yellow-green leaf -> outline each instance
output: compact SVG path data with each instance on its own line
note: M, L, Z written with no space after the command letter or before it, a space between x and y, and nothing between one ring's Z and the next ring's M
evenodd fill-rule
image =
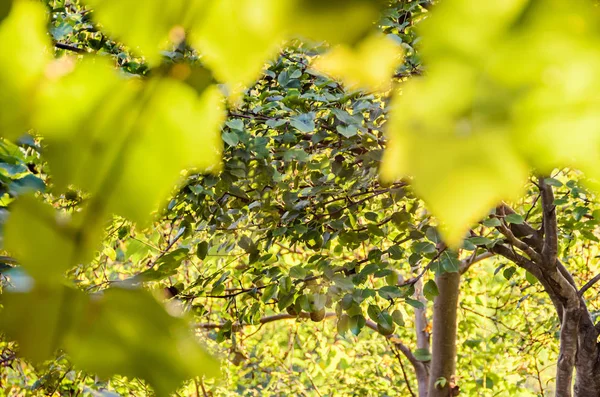
M362 41L354 47L346 45L338 45L316 60L312 65L317 69L332 76L340 78L350 90L360 88L377 91L385 91L390 89L395 68L399 66L402 60L401 48L395 41L381 34L373 34Z
M150 63L156 64L161 60L160 51L177 42L185 37L185 29L201 14L205 0L177 1L167 3L159 0L147 0L142 3L131 0L84 0L93 10L93 18L101 24L103 28L115 38L129 46L134 52L147 58Z
M12 291L4 292L2 296L3 308L0 317L0 328L13 340L19 342L19 354L35 363L38 363L51 358L57 349L63 347L64 338L71 330L75 321L81 316L87 305L87 297L82 292L68 287L59 286L35 285L31 291ZM29 248L35 249L33 245Z
M486 215L499 201L517 198L521 192L528 174L528 169L512 145L509 134L504 130L491 126L478 124L476 120L466 116L460 117L468 103L470 80L468 73L459 78L460 74L456 73L454 81L445 85L443 90L436 91L439 82L433 77L427 80L416 80L406 86L402 95L397 97L388 126L389 143L383 159L382 176L386 181L410 175L415 190L425 201L429 210L439 219L443 238L450 247L457 248L471 226ZM462 95L451 96L454 84L462 90Z
M185 380L200 376L217 376L219 372L219 364L203 350L193 336L184 320L169 315L159 303L146 291L114 288L104 291L101 296L92 298L88 310L82 314L73 332L69 335L66 344L74 363L87 370L107 378L116 374L132 377L137 377L147 380L158 396L168 396L178 388Z
M90 258L92 247L97 239L84 239L79 230L74 227L67 214L60 214L49 205L38 200L31 196L22 196L11 205L9 218L4 230L5 234L4 238L6 250L16 257L28 274L34 278L36 282L44 284L55 284L63 280L64 272L71 267ZM93 227L90 224L84 233L94 234Z
M379 18L381 9L385 6L385 2L380 0L289 0L290 9L288 13L287 24L290 34L316 40L325 40L333 44L344 43L353 43L365 36L368 31L374 28L376 23Z
M16 138L24 134L29 127L29 116L33 110L31 98L35 95L36 88L43 77L46 66L51 59L50 49L51 45L46 30L47 19L44 5L38 2L20 0L22 1L15 1L8 17L0 22L0 52L0 111L0 127L1 135L10 139Z
M188 168L196 168L201 171L217 170L220 164L222 145L220 138L220 127L225 117L223 98L216 86L208 86L199 97L194 89L175 79L156 79L144 84L140 81L125 80L101 60L88 60L77 66L74 72L48 84L40 97L40 111L36 118L36 126L48 142L47 158L57 186L63 189L71 183L94 195L89 213L117 213L140 223L149 222L151 212L163 203L181 177L181 171ZM61 109L61 103L74 103L70 109Z
M221 0L212 2L208 9L206 14L199 25L193 41L202 54L202 61L212 69L213 73L218 80L227 84L230 92L234 97L251 83L258 78L267 61L276 54L284 39L284 17L288 6L285 1L277 0Z

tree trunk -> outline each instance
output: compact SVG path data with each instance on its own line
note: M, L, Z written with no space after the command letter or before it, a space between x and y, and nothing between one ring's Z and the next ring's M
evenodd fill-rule
M579 322L578 349L575 364L576 373L575 377L574 394L575 397L600 397L600 364L598 354L598 346L597 344L598 334L588 313L584 311Z
M417 349L422 349L430 351L430 335L428 331L428 321L426 313L427 301L423 293L423 281L420 277L414 285L415 289L413 298L423 303L425 308L417 308L414 310L415 318L415 328L417 345ZM416 375L418 383L418 389L419 397L428 397L429 377L429 362L423 364L422 370L417 371Z
M432 359L430 369L430 376L428 392L428 397L446 397L458 394L458 388L454 383L454 378L456 366L456 346L457 324L457 307L459 292L460 274L456 272L454 273L444 273L436 277L436 281L439 291L439 295L435 298L433 312L432 353Z

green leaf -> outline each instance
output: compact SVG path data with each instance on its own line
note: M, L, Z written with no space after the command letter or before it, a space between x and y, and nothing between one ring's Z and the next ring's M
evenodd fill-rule
M339 318L337 324L337 330L340 335L344 335L349 330L350 326L350 318L347 314L342 314Z
M343 289L344 290L350 290L354 288L355 286L351 277L347 277L341 274L337 274L333 276L332 280L335 284L337 286Z
M536 277L531 273L530 272L526 272L526 279L530 284L534 284L538 283L538 281Z
M515 273L516 272L516 268L511 266L511 267L504 268L503 275L506 280L510 280Z
M448 122L448 118L465 112L465 103L472 91L469 87L477 83L471 74L456 69L453 84L461 87L460 97L439 94L438 87L448 78L441 71L435 76L428 75L427 80L416 79L403 84L402 93L397 96L387 125L390 138L383 159L381 173L384 180L391 181L407 175L415 177L411 184L415 191L426 203L428 208L441 222L440 233L450 248L458 248L471 226L487 215L491 209L504 199L515 199L519 197L528 175L528 168L511 143L509 136L494 129L477 128L471 133L457 133L458 122ZM464 129L470 129L469 121L464 121Z
M135 280L147 282L148 281L155 281L169 277L177 273L177 270L180 266L182 261L188 257L189 249L185 248L180 248L164 255L156 261L153 268L143 272L134 277Z
M489 228L496 227L501 225L501 221L499 219L494 217L495 218L490 218L486 219L482 222L484 226L489 227Z
M473 244L477 246L486 246L492 243L493 242L489 239L485 237L479 236L475 236L473 237L469 237L467 240Z
M306 113L295 116L290 119L290 125L299 130L300 132L307 133L313 132L316 128L314 119L316 114L312 113Z
M460 267L460 262L456 257L448 255L444 255L441 259L440 261L444 272L450 272L448 273L458 272Z
M376 322L378 318L381 313L381 308L380 310L379 306L371 304L371 305L368 306L367 313L372 320Z
M551 186L558 187L562 187L563 185L563 183L558 180L554 178L545 178L544 181L547 184Z
M380 288L378 292L380 296L384 299L394 299L402 297L403 294L399 288L395 286L385 286L381 288Z
M441 389L442 389L446 386L447 382L447 379L443 377L439 377L435 382L435 387Z
M46 186L42 179L30 174L28 174L22 178L13 180L10 186L10 190L16 194L16 195L20 195L26 193L44 192L46 190Z
M392 312L392 318L395 323L399 326L404 326L405 324L403 316L401 311L397 309Z
M404 254L403 250L397 245L393 245L395 246L391 246L387 251L391 259L399 260L403 258L403 254Z
M302 266L298 265L293 267L292 267L289 272L289 277L297 279L303 279L307 277L308 272Z
M357 89L362 88L374 91L388 91L391 86L391 77L396 69L402 62L402 48L392 39L382 34L378 33L369 35L355 46L341 45L333 48L327 53L323 55L313 63L314 67L328 75L340 78L348 89ZM338 131L344 135L341 131L338 126ZM352 125L350 127L357 128Z
M514 213L515 214L510 214L505 216L505 221L510 224L522 224L524 223L524 219L521 215Z
M425 305L420 301L409 298L405 298L405 302L411 306L412 306L417 309L424 309L425 307Z
M392 316L386 311L382 311L384 312L380 312L375 321L377 322L378 328L383 335L388 335L394 332L395 326Z
M350 317L349 319L348 326L350 331L356 336L359 334L366 324L366 320L363 315L358 314L360 315L355 315Z
M338 125L336 128L337 132L338 132L342 135L347 138L350 138L358 134L358 128L354 125L350 125L346 126Z
M239 138L237 134L236 133L224 131L222 134L222 138L225 143L232 147L235 146L239 143Z
M13 2L12 0L7 0L0 3L0 22L1 24L2 20L8 16L11 10Z
M206 257L208 253L209 245L207 241L203 241L197 244L196 252L196 256L201 260L204 260Z
M425 284L423 288L423 292L425 296L428 300L433 301L435 297L439 295L439 291L436 284L434 280L428 280Z
M294 6L289 9L286 24L291 33L315 40L324 40L334 43L346 42L353 43L364 36L366 32L372 28L372 24L379 18L379 13L386 3L379 0L331 0L324 2L317 0L293 0L285 3Z
M416 359L420 361L426 362L431 361L432 357L431 352L427 349L416 349L413 353Z
M264 289L262 294L261 299L263 303L266 303L274 297L275 297L278 291L278 285L276 284L273 284L269 285Z

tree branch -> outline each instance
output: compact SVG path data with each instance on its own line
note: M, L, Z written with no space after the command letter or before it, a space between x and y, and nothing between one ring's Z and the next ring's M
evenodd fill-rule
M84 49L71 45L57 42L54 45L56 48L65 50L81 54L86 53L88 52Z
M596 283L599 281L600 281L600 274L598 274L595 276L590 280L578 291L578 295L581 297L584 293Z
M541 234L527 222L520 224L511 224L508 226L515 236L522 241L528 244L538 252L541 252L543 247L543 240ZM517 213L511 208L511 207L504 203L497 208L506 215Z
M301 314L295 315L284 313L268 316L263 317L259 320L259 324L265 324L282 320L294 319L301 318L305 319L310 318L310 314L303 311ZM219 329L226 325L223 323L199 323L194 325L194 328L211 330L209 329ZM245 326L255 325L257 324L240 324L238 321L231 326L233 330L238 331ZM335 312L329 312L331 313L326 313L324 319L331 319L337 316Z
M493 252L504 257L520 267L531 273L543 285L544 289L553 303L559 319L562 319L563 315L563 306L560 298L547 280L539 267L533 262L522 256L505 246L498 244L489 249Z
M545 266L554 266L557 258L558 246L558 233L556 213L556 207L554 204L554 196L552 186L548 185L543 177L539 177L539 187L542 200L543 218L544 244L542 250L542 258L543 256Z
M397 335L392 334L385 337L388 339L395 345L398 350L402 352L415 368L418 366L423 366L422 362L416 359L409 347L398 341L399 339ZM302 312L297 315L293 315L285 313L262 317L259 321L260 325L283 320L297 319L300 318L305 319L310 318L310 313ZM219 329L226 325L224 323L196 323L193 328L209 330L214 329ZM256 325L254 324L241 324L237 322L231 326L233 331L239 331L245 326ZM378 332L377 324L370 320L366 320L366 326L374 331ZM336 312L329 312L325 314L324 319L332 319L337 317Z
M505 225L503 218L497 228L506 238L509 243L513 246L517 248L527 254L531 260L537 263L541 263L543 257L537 252L528 244L516 237L513 233L510 228ZM501 216L504 216L503 207L498 208Z
M463 274L470 269L471 266L481 261L492 257L496 255L495 254L491 252L486 252L482 254L478 255L475 255L476 251L475 251L473 256L469 258L462 260L459 267L459 272L461 275Z
M392 333L391 335L384 336L391 341L395 345L398 350L402 352L415 368L419 366L423 366L423 363L416 358L412 352L409 347L400 342L398 336ZM379 333L378 328L376 323L371 320L367 319L365 325L369 328Z

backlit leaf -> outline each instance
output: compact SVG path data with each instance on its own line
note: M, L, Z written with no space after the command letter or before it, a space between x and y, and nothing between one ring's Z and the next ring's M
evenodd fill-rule
M315 61L313 65L316 69L334 77L340 78L349 90L360 88L378 91L387 91L391 86L391 78L395 69L402 62L401 49L395 41L382 35L378 34L369 36L357 44L354 48L347 45L340 45L335 47Z
M24 134L29 127L29 117L33 109L33 103L31 99L35 94L35 89L42 79L46 68L51 59L51 44L46 32L47 17L44 5L38 2L28 1L16 1L12 6L9 16L0 22L0 48L4 49L0 54L0 88L0 134L10 139L14 139ZM3 6L8 2L2 1ZM10 47L14 51L8 51Z

